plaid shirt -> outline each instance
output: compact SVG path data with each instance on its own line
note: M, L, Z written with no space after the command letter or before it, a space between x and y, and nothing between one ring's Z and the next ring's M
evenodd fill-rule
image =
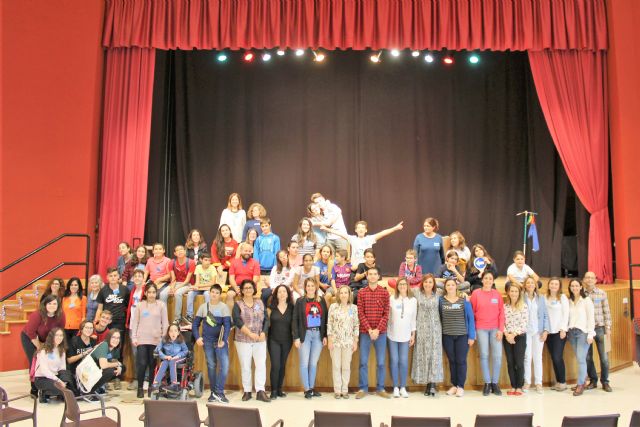
M378 329L380 333L386 333L389 316L390 307L389 300L389 293L386 288L378 285L374 291L368 286L360 290L357 295L357 303L360 326L360 333L368 333L370 329Z
M609 305L606 292L596 287L590 292L585 290L586 293L592 300L594 307L595 327L602 327L604 326L607 330L611 330L612 323Z

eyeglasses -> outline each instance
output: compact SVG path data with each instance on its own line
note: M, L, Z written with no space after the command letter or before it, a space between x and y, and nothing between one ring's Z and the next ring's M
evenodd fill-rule
M244 291L245 290L253 290L253 287L244 287L242 290Z

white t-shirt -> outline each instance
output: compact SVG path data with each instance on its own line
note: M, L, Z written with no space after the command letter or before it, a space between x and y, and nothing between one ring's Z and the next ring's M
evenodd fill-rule
M507 271L507 275L515 277L518 282L523 283L527 277L534 275L534 271L526 264L523 265L522 269L518 268L514 262L508 267Z
M346 234L347 232L344 222L341 209L336 205L328 201L327 201L325 206L323 208L325 220L334 221L330 228L336 230L340 231ZM327 237L330 240L337 240L342 238L334 234L329 233Z
M230 227L233 239L239 242L241 241L243 230L246 223L246 213L242 208L236 212L232 212L229 208L225 208L221 215L219 227L224 224L226 224Z
M364 250L371 248L376 242L376 238L372 235L367 235L361 238L354 235L349 235L348 241L351 246L351 256L350 260L352 265L358 265L364 262Z

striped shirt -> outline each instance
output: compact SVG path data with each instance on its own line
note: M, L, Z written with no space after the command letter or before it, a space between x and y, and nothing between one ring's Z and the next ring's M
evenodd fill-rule
M595 286L591 292L585 291L587 295L591 298L594 306L595 327L604 327L608 330L610 330L612 325L611 314L606 292L596 287Z
M441 307L442 318L441 322L443 335L457 336L466 335L467 333L465 318L464 300L459 298L456 302L452 303L445 298L442 298Z

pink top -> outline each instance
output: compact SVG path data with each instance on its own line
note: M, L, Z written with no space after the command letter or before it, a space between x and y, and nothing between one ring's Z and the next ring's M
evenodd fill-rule
M169 267L170 259L164 256L159 262L153 257L148 259L145 267L145 271L149 273L149 277L151 281L155 281L159 277L169 274Z
M138 303L135 316L133 316L131 324L132 340L137 341L137 345L158 345L168 329L168 317L166 305L161 301L157 300L151 305L145 300Z
M493 289L489 291L484 291L480 288L475 290L471 296L471 302L473 309L476 329L487 330L496 329L504 332L505 321L504 308L504 304L502 296L497 290Z
M59 372L66 369L66 358L64 352L60 355L57 349L50 353L46 353L44 349L39 351L37 355L35 373L34 377L41 377L48 378L55 381Z

